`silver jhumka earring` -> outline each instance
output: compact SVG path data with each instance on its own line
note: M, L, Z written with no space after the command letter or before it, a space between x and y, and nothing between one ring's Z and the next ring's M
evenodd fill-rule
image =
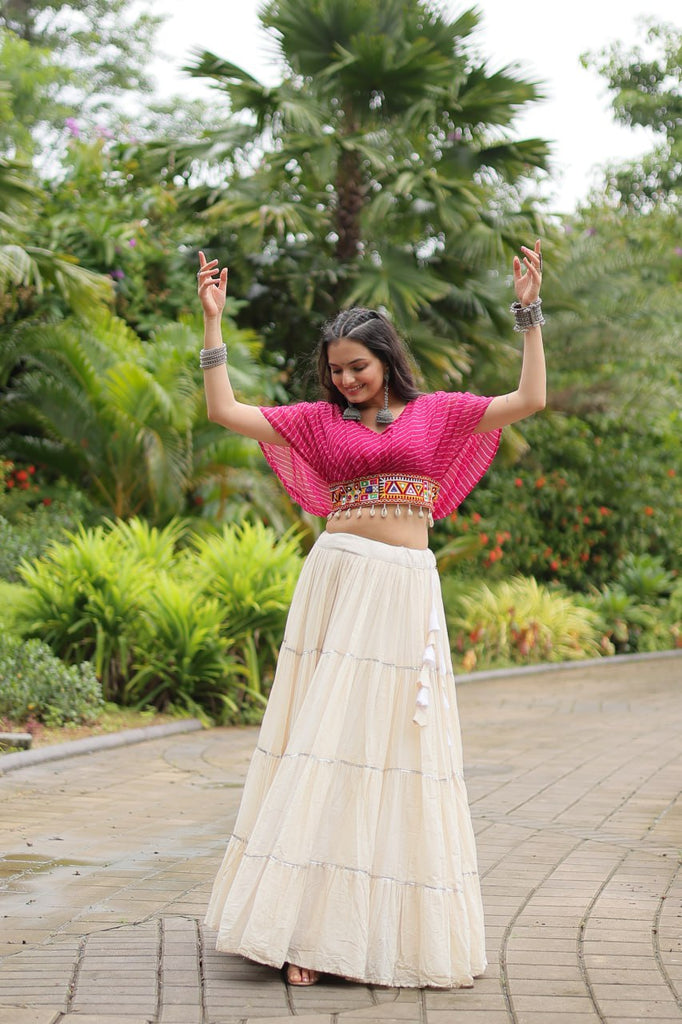
M384 376L384 407L378 411L376 418L376 425L384 425L392 423L394 418L389 408L389 373L387 369Z
M361 415L360 410L349 402L342 415L343 420L348 421L361 422Z

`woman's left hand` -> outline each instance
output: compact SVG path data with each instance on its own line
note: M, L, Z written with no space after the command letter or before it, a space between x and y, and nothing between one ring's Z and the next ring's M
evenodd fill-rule
M533 250L524 246L520 247L524 255L522 260L518 257L514 257L513 266L514 285L518 301L525 306L538 299L542 280L542 268L541 241L538 239Z

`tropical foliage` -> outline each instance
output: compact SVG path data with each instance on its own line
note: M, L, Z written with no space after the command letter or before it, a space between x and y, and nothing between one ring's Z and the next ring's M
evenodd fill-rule
M470 349L484 337L493 346L496 326L502 319L506 296L493 271L522 237L534 237L540 221L526 195L534 177L546 167L548 147L539 139L520 140L512 135L515 115L541 95L537 86L508 69L491 70L476 56L470 40L481 17L471 9L456 19L418 0L394 0L379 6L367 0L277 0L264 6L262 22L275 36L284 77L276 87L266 86L222 56L203 52L189 68L194 75L212 78L223 92L234 116L226 129L207 132L202 144L156 146L139 155L144 170L170 168L190 179L202 159L221 169L224 185L203 189L207 245L212 253L229 253L233 282L250 300L243 321L265 327L268 348L283 351L291 361L311 349L319 321L343 303L385 306L409 333L423 372L432 379L458 381L470 363ZM202 188L189 189L189 201L196 205Z
M609 168L607 179L609 188L627 209L648 212L662 204L670 209L679 209L682 193L682 98L679 87L682 76L682 31L679 26L657 24L650 19L643 22L642 42L628 50L617 41L600 53L588 55L584 61L597 68L605 79L613 96L613 108L615 119L626 126L653 129L657 137L655 148L641 158Z
M154 344L145 344L120 320L104 312L86 321L68 319L49 325L19 324L6 332L4 348L0 354L0 386L7 386L0 410L0 454L46 468L87 490L94 504L106 513L122 518L143 513L155 522L163 522L179 512L198 510L210 499L212 513L228 517L235 492L244 493L277 524L282 521L270 482L259 485L264 465L256 446L206 423L202 383L196 357L197 325L169 325L155 335ZM279 392L273 373L257 365L260 344L250 332L239 331L227 320L224 333L233 353L235 386L255 400L273 401ZM245 487L243 477L248 469L252 481Z
M0 459L0 566L2 582L3 628L40 638L72 666L90 658L107 695L130 704L188 709L220 720L256 720L267 693L300 553L321 526L288 502L254 444L207 422L196 355L199 341L194 272L198 246L231 263L225 333L234 388L248 402L269 404L309 395L310 357L321 321L346 302L385 307L407 335L426 385L498 394L514 386L521 357L509 324L509 258L521 242L543 235L551 411L510 432L490 474L453 519L438 525L431 540L451 596L459 665L632 651L679 645L682 628L682 522L679 510L682 244L679 235L680 155L680 34L669 26L651 26L632 52L616 44L592 60L612 92L616 119L655 129L658 144L643 159L607 170L605 184L572 216L546 218L535 185L549 172L546 142L518 137L515 120L542 92L518 68L498 68L478 54L476 9L452 17L442 6L415 0L268 0L261 9L282 77L267 86L238 66L230 52L194 54L189 71L216 86L214 103L162 102L146 93L157 17L132 0L9 0L0 13Z
M295 539L290 536L278 541L272 531L262 526L225 527L221 533L203 537L190 534L187 524L175 519L160 530L139 519L80 529L63 542L53 542L39 559L22 565L19 572L26 590L14 613L13 627L27 637L39 637L69 665L91 660L106 699L141 707L177 708L209 716L218 721L257 720L272 682L276 652L301 562Z
M599 642L598 617L593 611L578 603L570 594L547 588L532 578L515 577L489 585L480 583L465 593L454 594L449 602L449 626L456 656L461 667L468 671L503 664L550 662L580 659L600 653Z
M512 469L495 464L487 477L454 518L437 525L436 535L440 543L460 541L477 561L459 562L459 572L466 575L476 570L492 579L515 574L530 575L545 583L561 583L580 592L613 581L626 554L657 556L668 571L677 571L682 543L682 512L679 501L679 429L676 415L644 431L626 419L581 418L549 414L534 419L524 428L529 450Z

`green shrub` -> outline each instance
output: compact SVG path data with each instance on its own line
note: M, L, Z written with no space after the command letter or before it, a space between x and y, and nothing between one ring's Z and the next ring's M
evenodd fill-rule
M297 532L291 529L279 540L271 529L258 522L253 525L245 522L241 527L225 526L219 534L193 540L196 559L194 566L205 592L218 600L224 616L224 628L231 638L231 649L244 668L246 684L253 693L264 695L269 689L289 607L301 566Z
M534 578L517 578L492 584L478 583L463 593L453 592L449 586L445 588L448 623L456 661L465 669L571 660L600 654L598 620L595 613L577 602L570 594L542 586Z
M17 620L21 609L25 607L27 594L27 590L23 585L16 583L11 583L0 580L0 633L18 635Z
M86 662L68 667L54 655L48 646L37 640L24 641L0 635L0 715L16 723L22 723L32 718L51 726L60 726L69 723L81 723L95 721L104 704L101 689L92 665Z
M675 577L665 569L662 559L648 554L628 554L620 561L614 582L593 592L586 603L597 613L603 635L603 646L619 654L670 649L678 645L681 616L676 616L676 605L672 598L676 585Z
M43 639L58 656L70 663L92 660L107 700L119 699L130 668L131 643L137 629L145 591L151 582L145 579L145 563L137 561L133 553L122 544L116 531L102 526L87 530L83 528L69 536L67 543L51 543L40 560L21 566L20 573L28 592L24 607L20 610L17 621L24 635Z
M177 707L196 713L208 712L211 718L220 722L233 721L239 717L243 695L238 685L243 672L229 652L230 641L222 634L223 616L218 601L202 595L197 588L173 580L165 573L157 578L157 587L148 597L141 615L140 630L132 646L132 675L125 687L124 702L142 707L152 704L160 708Z
M79 523L79 516L75 510L70 509L64 504L55 502L48 505L40 504L33 508L25 508L11 517L0 514L0 579L16 583L20 577L18 567L22 560L29 560L38 557L53 540L63 540L68 531L76 529Z
M471 557L455 567L458 572L479 575L491 580L514 575L533 576L541 582L562 584L579 592L615 582L627 554L656 557L669 573L677 568L682 541L682 505L679 500L679 433L671 425L639 427L631 422L596 416L586 419L548 414L532 418L522 426L530 448L512 468L500 458L456 515L435 525L434 548L443 549L453 541L476 539L469 547Z
M301 562L296 539L291 533L280 539L262 524L227 527L204 538L194 536L187 546L187 525L176 521L159 530L140 520L106 524L70 534L66 543L52 543L38 561L22 564L21 575L26 588L15 614L16 627L25 635L45 640L56 654L70 663L91 659L107 699L136 705L177 706L195 710L199 706L218 720L254 720L259 718L272 675L285 620Z
M662 558L646 554L634 554L630 553L623 558L618 568L616 583L628 594L640 602L659 603L669 596L675 582L675 576L666 570Z

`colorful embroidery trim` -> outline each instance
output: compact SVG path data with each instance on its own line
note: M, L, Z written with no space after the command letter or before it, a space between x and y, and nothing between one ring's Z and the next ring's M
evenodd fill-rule
M429 478L394 474L390 475L379 475L331 485L330 490L332 513L374 504L397 505L412 505L433 510L439 491L439 484Z

